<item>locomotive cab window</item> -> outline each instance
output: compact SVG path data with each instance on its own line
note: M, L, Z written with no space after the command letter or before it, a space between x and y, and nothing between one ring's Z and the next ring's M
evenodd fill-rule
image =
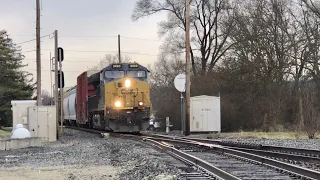
M146 76L146 72L144 71L127 71L127 75L128 77L141 78L145 78Z
M124 71L105 71L105 78L110 79L114 79L123 78L124 76Z

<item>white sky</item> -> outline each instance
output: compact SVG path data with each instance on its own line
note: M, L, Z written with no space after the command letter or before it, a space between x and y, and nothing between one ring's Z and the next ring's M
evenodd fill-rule
M76 86L76 79L78 75L87 70L87 68L96 65L105 54L117 54L117 35L121 34L121 47L122 55L128 55L135 61L143 65L153 64L157 59L160 44L162 43L157 34L158 30L157 22L166 18L165 14L158 14L141 19L135 23L130 18L137 0L42 0L41 21L41 36L52 33L57 29L59 38L58 43L64 50L63 70L65 75L65 87ZM1 28L6 30L15 43L19 43L30 40L35 38L36 16L36 0L1 0L0 13L0 20ZM50 93L50 51L54 56L54 39L46 37L41 39L42 83L42 88ZM29 65L24 69L32 73L36 81L36 51L30 51L36 49L36 41L30 42L21 44L22 51L25 56L24 62ZM76 52L69 50L86 51L102 51L100 52ZM113 37L83 37L85 36L115 36ZM137 53L135 54L129 54L124 52ZM139 39L128 38L133 37Z

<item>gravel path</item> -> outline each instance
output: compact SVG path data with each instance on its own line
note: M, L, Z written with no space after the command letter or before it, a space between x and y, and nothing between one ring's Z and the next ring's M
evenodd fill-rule
M0 177L8 180L19 179L68 179L72 180L85 179L95 180L102 179L179 179L179 174L183 171L177 167L169 164L177 163L177 161L167 154L159 152L148 145L141 142L135 142L131 140L127 140L114 138L103 139L97 135L70 129L65 129L64 135L56 142L46 144L41 147L35 147L9 151L0 151Z

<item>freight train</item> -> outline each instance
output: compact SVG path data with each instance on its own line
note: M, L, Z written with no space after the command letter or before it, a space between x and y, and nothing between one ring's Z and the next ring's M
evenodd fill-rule
M81 74L77 77L77 85L67 90L63 95L64 124L116 132L125 132L136 133L145 130L149 127L149 122L151 111L150 90L150 86L148 74L149 70L145 67L137 63L120 63L118 64L112 64L102 69L101 71L91 75L86 71Z

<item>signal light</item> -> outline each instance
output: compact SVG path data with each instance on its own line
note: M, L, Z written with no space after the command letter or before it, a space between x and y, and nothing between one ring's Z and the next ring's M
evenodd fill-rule
M58 59L56 59L60 62L62 62L64 59L64 52L63 48L59 47L57 48L58 52Z
M58 88L63 88L65 86L64 81L64 73L65 72L58 70ZM61 82L60 78L61 79L62 76L62 82Z

